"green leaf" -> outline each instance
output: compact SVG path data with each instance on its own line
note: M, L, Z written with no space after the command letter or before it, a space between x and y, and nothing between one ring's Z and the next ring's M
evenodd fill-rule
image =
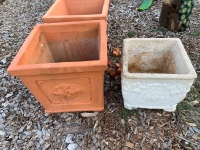
M153 0L143 0L141 4L138 8L137 10L140 11L142 11L150 8L153 3Z

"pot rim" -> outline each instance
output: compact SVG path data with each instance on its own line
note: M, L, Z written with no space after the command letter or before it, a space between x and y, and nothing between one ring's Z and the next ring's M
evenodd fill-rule
M123 58L122 72L122 76L129 79L166 79L193 79L197 78L197 75L195 71L194 67L193 67L191 62L180 39L178 38L127 38L129 39L124 39L123 44ZM179 74L161 73L130 73L128 70L128 61L126 56L124 56L125 52L126 54L128 50L125 48L124 48L127 43L130 42L148 41L161 41L166 40L171 42L173 41L178 43L178 45L180 48L181 49L180 54L187 63L186 62L186 66L189 71L188 73L184 74Z
M107 66L107 40L106 31L105 20L92 20L90 21L83 21L59 23L45 24L37 24L30 33L25 41L17 54L10 65L7 70L11 75L16 76L32 75L51 74L69 73L76 72L99 71L103 71L106 70ZM61 62L53 63L35 64L31 64L19 65L19 62L26 51L28 46L36 33L40 28L44 28L48 26L56 26L58 29L60 25L61 26L76 25L81 25L84 24L99 24L99 38L100 44L99 53L99 60L84 61L76 62Z
M81 20L86 18L95 19L99 18L102 19L106 19L108 14L109 4L110 4L110 0L104 0L103 9L102 7L102 12L99 14L88 14L84 15L86 14L82 15L56 15L54 16L50 15L54 9L55 5L56 7L60 1L61 0L56 0L50 8L44 15L42 18L43 21L48 22L48 19L71 19L71 21L76 21L77 19Z

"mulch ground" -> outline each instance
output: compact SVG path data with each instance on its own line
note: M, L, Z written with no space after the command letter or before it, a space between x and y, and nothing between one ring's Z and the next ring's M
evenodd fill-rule
M34 0L36 1L20 0L17 1L11 0L0 1L0 107L0 149L4 150L17 149L84 149L99 149L103 150L114 149L124 150L131 149L181 149L185 150L200 149L200 113L199 109L200 93L200 29L200 6L195 6L191 17L190 26L185 32L172 32L158 25L159 16L161 11L162 1L156 0L150 9L142 12L138 12L137 8L142 1L126 0L111 0L109 11L107 31L108 39L108 61L109 59L108 69L105 73L104 89L105 101L105 110L92 117L83 118L79 112L73 113L45 114L43 108L35 98L21 82L18 78L10 76L6 70L17 53L22 44L36 23L42 23L41 18L53 3L53 0ZM198 75L198 76L186 98L177 107L177 111L169 113L162 110L157 110L139 109L131 111L124 109L121 88L121 80L120 73L116 73L113 77L110 70L117 71L119 65L121 61L121 57L113 56L113 49L117 48L122 51L123 39L131 37L139 38L149 38L153 37L166 38L175 37L181 39L186 50Z

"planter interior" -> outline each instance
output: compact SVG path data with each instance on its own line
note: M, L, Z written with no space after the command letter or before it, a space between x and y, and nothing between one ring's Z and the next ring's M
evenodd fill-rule
M136 48L129 51L128 56L128 72L133 73L147 73L174 74L182 74L189 73L189 70L186 65L184 61L176 61L175 57L173 55L174 48L169 48L165 49L157 48L156 47L152 49L147 48L143 47L144 48L142 51L139 45L137 51L137 43L135 43L136 47L135 45ZM182 66L183 68L185 67L187 68L183 70L180 68L178 68ZM143 43L140 44L147 44L147 42ZM179 64L180 62L181 66L176 64L178 63Z
M99 42L99 33L98 24L94 24L89 26L91 27L83 26L80 28L75 30L73 29L73 25L69 25L67 29L59 29L59 31L54 29L50 32L46 30L40 31L38 29L37 33L38 37L35 42L30 44L27 51L24 54L21 58L18 65L31 64L56 63L61 62L75 62L86 61L99 60L99 47L100 49ZM31 49L33 48L34 50Z
M108 12L109 4L109 0L66 0L57 0L50 8L47 12L43 17L43 22L49 23L52 22L75 21L86 20L97 20L102 19L106 20Z
M129 109L140 107L143 108L148 108L163 109L167 111L174 111L176 108L176 104L182 100L190 89L194 79L197 76L184 48L180 40L175 38L161 39L133 39L124 39L123 52L123 59L122 82L122 91L125 103L125 107ZM173 90L177 92L173 93Z
M49 14L54 15L79 15L96 14L101 14L103 10L104 1L106 0L83 0L85 1L79 0L61 0L59 1L60 7L62 3L62 10L64 11L58 11L59 9L56 11L56 10Z
M103 85L104 70L106 70L107 62L106 28L104 21L84 21L80 23L65 23L45 24L37 25L30 34L22 46L20 50L7 70L11 75L18 76L31 92L40 102L44 107L46 112L50 113L80 111L99 111L104 108Z

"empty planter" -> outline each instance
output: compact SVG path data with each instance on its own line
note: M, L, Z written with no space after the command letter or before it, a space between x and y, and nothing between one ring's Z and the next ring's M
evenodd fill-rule
M189 92L194 80L197 76L188 56L180 40L176 38L157 38L147 39L133 38L131 39L125 39L123 45L123 57L122 80L122 92L124 100L124 105L126 109L140 108L159 109L163 109L166 111L175 111L177 103L184 99L188 91Z
M103 110L104 106L103 87L104 71L107 67L107 48L106 29L104 21L82 21L84 22L46 24L36 25L24 43L8 69L9 73L14 76L18 76L25 85L44 107L47 113L78 111L98 111Z
M74 21L93 20L99 20L101 19L106 21L107 19L108 12L109 6L109 0L56 0L54 3L46 13L43 17L42 19L44 23L66 22Z

